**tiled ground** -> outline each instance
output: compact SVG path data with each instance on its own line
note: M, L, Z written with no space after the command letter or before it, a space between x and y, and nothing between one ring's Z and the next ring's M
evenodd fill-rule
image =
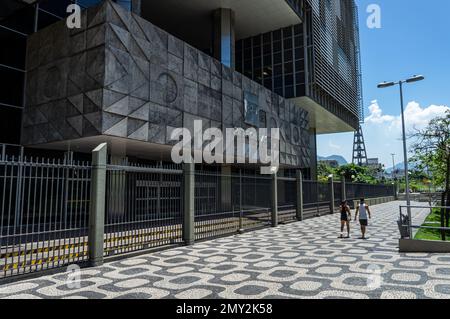
M399 201L372 207L374 218L371 222L368 241L358 240L359 234L355 223L352 239L338 239L339 215L326 216L311 220L291 224L197 244L192 247L182 247L105 264L101 267L82 270L80 286L76 288L66 285L67 274L58 274L6 285L0 286L0 298L450 298L450 255L416 254L399 254L397 249L398 237L397 221Z

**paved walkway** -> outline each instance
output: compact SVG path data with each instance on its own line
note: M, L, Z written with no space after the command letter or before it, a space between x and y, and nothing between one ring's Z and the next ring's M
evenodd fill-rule
M371 222L369 240L358 240L359 233L353 223L353 239L338 240L339 215L328 216L231 237L196 244L192 247L182 247L105 264L101 267L82 270L80 286L76 289L66 283L67 274L58 274L0 286L0 298L450 298L450 255L424 254L399 254L397 247L399 234L396 223L400 201L372 207L374 218Z

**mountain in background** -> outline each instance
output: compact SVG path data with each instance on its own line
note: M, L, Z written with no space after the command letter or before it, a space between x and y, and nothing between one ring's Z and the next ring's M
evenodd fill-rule
M318 161L325 160L334 160L338 162L340 166L348 164L348 163L345 158L339 155L333 155L326 157L318 156Z
M397 164L396 163L394 170L404 171L404 162L401 163ZM410 163L408 166L409 171L416 168L416 165ZM393 169L393 167L392 167L385 169L386 173L392 173Z

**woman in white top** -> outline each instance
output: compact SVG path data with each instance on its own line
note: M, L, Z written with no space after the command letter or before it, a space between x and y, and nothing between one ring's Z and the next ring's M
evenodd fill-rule
M355 217L355 222L357 219L359 213L359 220L361 228L362 238L362 239L366 239L365 235L366 233L366 229L368 225L368 219L371 219L371 213L369 207L365 202L365 198L361 198L359 206L356 208Z

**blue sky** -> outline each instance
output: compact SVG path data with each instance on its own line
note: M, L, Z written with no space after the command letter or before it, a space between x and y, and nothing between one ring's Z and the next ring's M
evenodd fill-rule
M396 163L403 161L401 140L399 92L397 87L380 90L376 87L379 82L399 80L415 74L424 74L427 80L405 86L405 98L407 125L408 132L426 125L428 120L441 114L450 106L450 0L356 0L359 7L361 47L365 116L367 120L363 126L368 157L378 157L387 168L392 166L391 153L396 153ZM352 154L353 133L325 135L318 137L318 154L324 156L335 154L344 156L350 163ZM366 10L370 4L378 4L381 9L381 29L369 29L366 22L369 15Z

